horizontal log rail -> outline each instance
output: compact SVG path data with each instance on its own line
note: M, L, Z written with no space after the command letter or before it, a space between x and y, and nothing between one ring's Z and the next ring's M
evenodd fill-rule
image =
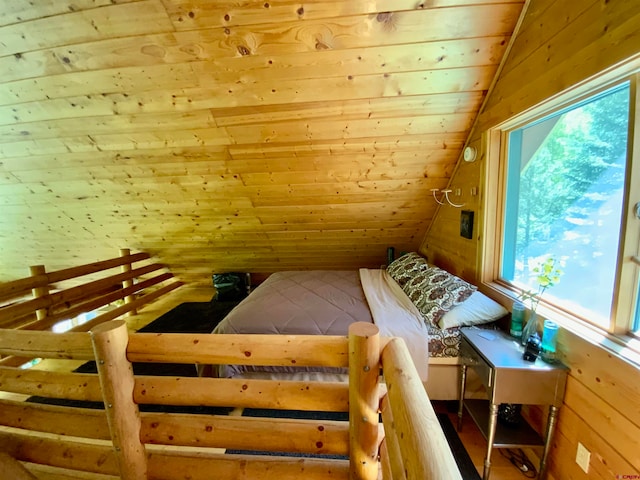
M348 337L332 336L293 335L258 335L228 334L222 335L200 334L170 334L141 333L130 336L127 355L131 362L173 362L193 364L237 364L250 365L255 364L258 357L263 365L298 367L305 366L348 367Z
M0 354L10 356L0 359L1 366L20 366L37 357L28 357L21 352L24 348L19 338L9 330L52 330L61 322L74 319L84 313L94 312L117 302L124 302L82 324L69 329L75 332L85 332L103 322L134 313L139 308L180 287L184 283L173 280L173 276L162 264L152 263L132 268L132 263L150 259L150 255L146 253L131 254L128 249L121 249L119 257L84 265L49 272L41 265L31 267L32 276L0 284L0 301L5 302L0 307L0 347ZM55 344L50 342L38 355L52 353L59 358L72 358L64 347L67 337L62 337L54 353L45 350ZM93 350L90 343L84 345L90 347L79 354L80 359L93 358ZM93 275L80 284L78 279L87 275ZM113 273L108 270L119 267L121 271ZM102 278L95 279L94 274L100 274ZM30 292L33 298L25 298Z
M83 299L89 298L95 295L100 295L125 281L162 269L165 266L158 264L152 264L128 272L110 276L106 278L94 281L41 297L15 304L4 308L0 311L3 322L13 320L27 315L41 309L55 309L64 306L68 306ZM135 293L139 288L129 289L130 292Z
M29 356L33 358L73 359L86 360L93 360L94 356L90 337L85 333L68 332L55 334L53 338L50 331L34 331L3 329L0 332L0 355L6 355Z
M308 382L260 380L256 379L247 380L210 378L136 377L133 398L138 403L180 405L192 405L249 407L270 409L341 412L348 412L348 385L344 383L322 382Z
M32 330L42 330L47 329L56 323L67 318L76 316L84 312L95 310L115 302L122 299L122 295L128 295L139 292L173 278L172 273L164 273L155 277L141 281L133 286L129 287L102 295L88 301L72 306L63 312L47 316L42 320L37 320L32 323L27 323L20 328ZM176 287L182 285L177 283Z
M44 397L85 401L95 401L99 402L103 400L99 379L94 374L73 374L65 372L55 372L43 370L31 369L24 370L12 367L0 367L0 383L4 391L28 395L35 395Z
M0 283L0 302L4 302L30 294L32 289L42 287L59 282L72 279L99 272L124 265L133 263L150 258L148 253L141 252L136 254L128 255L75 267L68 268L4 283Z
M173 414L149 412L141 412L141 426L140 437L144 443L183 446L248 450L268 444L272 450L338 455L348 455L349 423L338 421L322 421L263 418L252 418L236 416L208 415L204 429L202 414ZM72 408L61 406L0 399L0 424L8 426L53 434L104 440L111 439L108 424L104 410L76 407Z

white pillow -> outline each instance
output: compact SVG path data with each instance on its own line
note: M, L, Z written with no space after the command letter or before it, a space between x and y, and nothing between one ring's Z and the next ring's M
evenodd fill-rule
M487 323L498 319L507 314L508 310L504 307L479 291L475 291L469 298L443 315L438 324L439 328L446 329L461 326L466 326Z

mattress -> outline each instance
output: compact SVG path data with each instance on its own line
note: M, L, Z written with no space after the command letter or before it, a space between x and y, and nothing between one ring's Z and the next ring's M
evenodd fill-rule
M421 378L426 381L428 366L428 331L420 313L393 279L383 270L360 269L360 271L290 271L274 273L228 314L211 333L218 334L247 334L328 335L346 336L350 325L355 322L374 322L380 329L380 334L384 336L398 336L405 340ZM248 377L263 373L272 374L271 378L282 378L280 374L297 375L308 375L314 373L333 375L345 374L346 370L334 368L249 366L243 365L219 365L213 370L212 375L225 378L239 376Z

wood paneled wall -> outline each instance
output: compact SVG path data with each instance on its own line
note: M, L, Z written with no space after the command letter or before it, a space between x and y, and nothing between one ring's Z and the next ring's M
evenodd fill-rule
M481 113L472 137L472 144L481 145L484 133L490 128L588 78L640 53L640 9L636 1L606 1L536 0L531 3L500 76ZM571 367L564 405L560 412L558 428L550 455L550 473L555 480L631 478L623 475L639 475L640 468L640 371L637 365L631 364L594 343L563 329L559 341L563 361ZM480 278L480 245L482 241L492 242L496 232L488 231L486 240L476 231L473 241L460 238L456 231L459 210L441 207L420 250L435 262L452 265L455 270L473 281ZM485 172L486 159L483 155L475 164L461 166L452 178L452 188L476 185L480 188L481 195L467 200L469 206L481 220L485 217L484 195L488 188L487 182L496 182L497 171ZM591 451L590 472L585 474L575 462L578 441Z

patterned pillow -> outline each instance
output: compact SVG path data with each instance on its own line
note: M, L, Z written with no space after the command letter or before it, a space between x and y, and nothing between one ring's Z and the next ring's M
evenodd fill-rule
M395 260L387 267L387 271L396 282L402 287L420 273L425 271L430 268L425 258L421 257L417 252L412 252L404 255Z
M440 320L449 310L465 301L478 288L436 266L430 266L429 268L421 272L403 286L403 290L422 314L427 326L437 327Z
M428 326L429 346L429 357L457 357L459 354L459 348L461 335L459 326L448 329L441 329L434 327Z

